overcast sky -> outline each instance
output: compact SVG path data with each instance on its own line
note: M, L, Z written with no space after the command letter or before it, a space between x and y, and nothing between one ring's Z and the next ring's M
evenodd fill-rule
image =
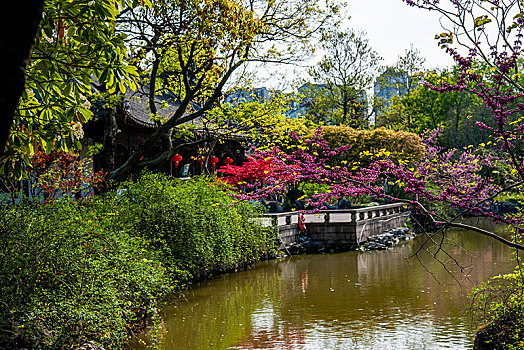
M343 23L345 27L357 30L364 30L371 46L383 59L380 65L393 65L397 60L399 56L404 54L411 44L420 51L420 55L426 59L424 68L428 69L449 67L453 65L453 61L450 56L437 46L434 36L445 31L440 24L440 18L437 13L408 6L401 0L348 0L348 5L345 11L351 18ZM284 66L277 67L270 66L257 69L257 75L261 81L258 85L278 89L288 90L294 85L294 80L301 77L308 79L304 68ZM312 64L311 60L305 64Z
M436 45L435 34L444 32L440 25L437 13L408 6L401 0L348 0L348 7L347 11L351 18L347 23L349 28L366 30L371 46L384 58L383 64L388 65L394 64L398 56L403 54L409 47L411 42L426 60L426 68L446 67L452 65L453 61L447 54Z

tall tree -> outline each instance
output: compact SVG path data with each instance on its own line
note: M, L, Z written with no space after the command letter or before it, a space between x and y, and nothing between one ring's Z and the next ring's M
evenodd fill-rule
M136 89L139 76L142 84L148 85L149 105L158 128L150 139L124 165L110 174L113 179L124 179L130 172L167 159L172 152L171 135L174 127L204 115L219 99L226 84L239 67L250 61L263 62L291 62L302 57L311 48L309 40L328 17L326 7L304 0L284 1L254 0L250 1L220 0L207 1L199 0L178 1L156 0L116 0L84 1L44 0L42 23L34 35L35 45L25 71L26 85L15 113L11 129L3 128L8 136L6 151L0 156L0 173L20 177L34 151L56 149L66 151L78 148L83 134L81 125L93 117L90 102L100 95L109 125L113 125L114 107L119 100L118 95L129 89ZM178 99L179 105L174 115L160 118L154 95L168 92ZM160 156L154 159L140 160L158 140L163 140L164 148ZM114 134L108 132L107 138L110 142ZM329 10L336 11L336 6L328 5Z
M450 31L435 36L439 46L454 58L458 66L459 76L455 83L443 81L431 86L433 90L446 93L468 91L481 99L492 115L492 126L480 121L476 123L481 129L489 131L511 160L511 165L519 176L519 181L524 181L524 169L522 161L517 155L515 146L521 137L524 126L518 116L524 109L522 101L524 94L519 62L523 53L522 39L524 28L524 8L520 1L489 1L475 0L463 2L459 1L439 2L420 0L404 0L408 5L439 12L445 20L444 24L449 26ZM478 60L482 61L484 65L476 66ZM461 49L468 49L461 54Z
M368 117L366 91L371 85L374 80L381 59L371 47L363 32L358 32L351 30L339 30L335 28L330 28L323 33L321 44L321 48L325 53L320 62L308 71L315 84L315 89L308 89L306 93L311 105L309 117L318 122L322 121L334 124L345 124L356 127L364 124Z
M399 57L396 63L393 68L397 72L406 78L398 82L399 88L406 92L404 94L410 95L411 91L418 86L420 81L420 77L419 73L423 70L423 67L425 62L425 58L420 55L420 51L411 44L409 49L406 49L404 55Z
M158 164L168 159L175 151L172 135L174 128L197 118L201 118L217 104L224 88L238 68L249 62L262 62L281 63L292 62L303 55L310 48L310 40L330 15L319 7L318 3L305 0L252 0L248 1L222 0L203 1L193 0L176 2L156 0L151 8L140 8L128 12L117 21L122 31L126 32L129 47L134 56L132 62L148 77L145 81L151 114L157 122L157 128L148 140L121 166L110 173L110 178L120 180L143 167ZM176 97L179 103L177 109L171 116L157 116L158 106L154 97L158 94L168 94ZM162 152L156 157L148 158L148 151L162 142ZM335 5L331 10L336 11Z
M377 100L377 118L385 112L390 105L393 96L401 96L405 95L410 96L412 91L420 84L421 76L419 73L423 68L425 58L421 57L419 51L410 44L410 48L406 50L403 56L399 56L397 61L392 67L386 67L385 71L376 79L374 86L375 97ZM411 122L408 116L408 126Z

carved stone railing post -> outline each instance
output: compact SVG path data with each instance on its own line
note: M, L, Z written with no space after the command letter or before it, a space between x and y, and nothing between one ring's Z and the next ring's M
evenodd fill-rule
M353 224L357 222L357 214L356 212L352 212L351 215L351 223L353 223Z

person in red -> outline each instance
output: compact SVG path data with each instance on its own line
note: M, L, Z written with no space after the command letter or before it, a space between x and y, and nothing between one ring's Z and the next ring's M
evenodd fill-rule
M304 215L301 213L299 213L298 218L298 226L300 233L300 234L305 236L307 235L307 231L306 228Z

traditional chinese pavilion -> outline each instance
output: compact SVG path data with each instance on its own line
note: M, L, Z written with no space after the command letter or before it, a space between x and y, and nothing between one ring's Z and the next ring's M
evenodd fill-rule
M155 131L155 123L151 120L147 96L143 91L139 93L128 93L123 103L119 104L116 115L117 130L116 137L115 168L121 165ZM198 146L184 146L178 152L178 157L174 157L169 161L163 163L155 169L179 177L201 174L205 164L202 160L202 153ZM220 138L221 142L216 142L211 153L209 154L208 169L218 168L226 163L241 164L245 161L245 150L241 143L242 139L228 138ZM87 143L103 143L103 121L95 120L86 127ZM177 104L173 98L156 96L158 106L163 106L158 109L159 116L168 117L176 111ZM202 132L202 120L196 120L189 122L195 126L192 130L196 139ZM158 149L152 151L151 157L159 153L161 148L159 143ZM101 169L95 156L95 169Z

